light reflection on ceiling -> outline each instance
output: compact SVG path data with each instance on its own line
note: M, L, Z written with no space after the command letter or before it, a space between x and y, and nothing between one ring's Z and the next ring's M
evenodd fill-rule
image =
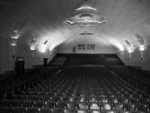
M82 0L25 0L20 1L14 0L7 0L13 2L9 3L4 0L0 0L1 12L0 22L1 20L0 33L6 36L15 37L12 34L13 31L17 32L20 31L20 36L16 35L16 37L22 38L23 42L21 43L25 43L29 45L31 41L34 37L37 41L32 45L36 50L44 52L50 49L51 50L68 40L70 38L76 38L80 33L84 33L86 31L91 33L96 36L98 36L104 40L108 41L110 45L115 46L120 50L127 49L126 45L124 40L129 40L132 44L133 48L141 46L137 39L137 34L143 38L144 44L150 43L150 0L96 0L90 1L90 4L101 14L105 17L108 23L102 26L96 26L92 28L80 28L76 26L72 27L63 24L62 22L78 8L82 4ZM32 33L27 37L25 37L28 32ZM48 40L44 46L43 43ZM44 47L46 49L40 49Z
M41 33L38 35L37 34L38 38L37 36L37 42L35 43L34 44L35 45L37 50L40 52L44 53L48 50L52 51L55 47L61 44L71 36L71 32L69 30L65 29L59 29L59 30L57 29L56 31L52 31ZM33 44L31 45L33 46Z
M119 49L117 50L124 51L124 47L119 41L112 37L113 38L109 38L108 42L115 47Z

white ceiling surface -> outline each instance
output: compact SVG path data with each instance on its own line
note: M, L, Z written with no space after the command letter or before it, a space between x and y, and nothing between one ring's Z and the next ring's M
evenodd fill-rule
M125 40L130 41L133 46L138 46L138 42L135 34L139 34L144 38L145 44L150 43L150 0L89 0L89 4L93 7L97 8L99 12L98 13L106 18L107 23L102 25L98 25L93 27L82 27L67 25L64 24L63 21L72 14L74 10L82 5L82 0L29 0L20 2L16 0L10 4L5 1L6 8L5 6L6 11L3 13L3 17L0 17L2 24L1 30L1 34L7 36L11 36L14 29L19 29L22 35L21 35L19 40L23 43L29 44L34 37L37 40L36 45L38 50L45 40L49 40L47 44L49 46L54 46L50 48L53 48L62 43L67 41L71 38L79 37L80 33L87 31L94 34L91 37L99 37L99 40L106 40L110 44L114 46L118 46L118 49L121 45L125 47ZM104 41L99 41L102 42Z

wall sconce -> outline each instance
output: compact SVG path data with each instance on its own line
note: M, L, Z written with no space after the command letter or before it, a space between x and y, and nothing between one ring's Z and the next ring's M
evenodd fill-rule
M133 50L131 43L127 40L125 40L125 42L127 46L127 50L129 54L129 59L132 60L132 53L134 52L134 48Z
M33 61L35 54L35 45L31 45L30 47L31 53L31 58Z
M128 48L128 53L133 53L135 51L131 48Z
M140 45L139 48L140 51L144 51L145 49L145 45Z
M12 37L1 35L0 36L1 37L2 37L6 39L8 39L8 40L10 47L10 56L12 60L15 60L16 56L17 42L19 38L20 35L15 33L17 33L17 31L14 31L15 35L11 36Z
M11 57L14 61L16 57L17 46L17 43L20 36L21 35L19 30L14 30L12 36L11 36L9 41L11 49Z
M11 53L11 57L14 61L16 57L17 45L18 38L14 37L11 37L10 40Z
M141 59L141 61L144 61L144 55L145 45L140 45L139 47Z
M30 45L31 57L32 61L33 60L35 55L35 51L36 47L35 44L37 40L36 39L32 39L30 42L29 47Z
M131 61L132 59L132 53L135 51L131 48L128 48L129 58Z

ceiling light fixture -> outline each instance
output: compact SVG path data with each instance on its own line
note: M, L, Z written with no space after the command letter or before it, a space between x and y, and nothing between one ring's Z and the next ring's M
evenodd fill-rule
M96 11L97 9L90 6L85 6L87 5L83 6L82 6L76 9L76 11L87 10L92 10Z
M87 27L94 26L99 24L103 24L107 22L106 21L105 18L101 15L99 15L97 9L92 7L93 6L88 5L88 0L86 0L83 5L75 10L71 16L67 18L64 22L67 24L73 25L77 25L81 27Z

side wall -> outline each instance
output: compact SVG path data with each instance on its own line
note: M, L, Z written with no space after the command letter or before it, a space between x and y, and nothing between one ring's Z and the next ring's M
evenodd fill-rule
M117 52L118 55L126 65L134 66L138 66L142 68L144 70L150 70L150 45L149 44L143 52L142 54L141 50L140 52L138 48L134 50L134 52L130 54L131 55L131 59L129 59L129 54L127 51L121 52ZM143 60L141 57L143 53Z
M34 54L31 52L28 45L21 43L20 42L17 46L16 58L17 57L23 57L25 61L25 66L26 70L28 68L32 68L34 64L35 65L41 65L43 64L43 60L44 56L43 54L38 52L39 51L35 51ZM11 57L11 48L9 44L9 40L6 38L0 38L0 74L2 74L6 72L7 71L15 70L14 69L15 65L15 59L14 61ZM49 58L49 61L54 57L55 53L54 51L54 54L51 55L48 53L44 55ZM33 55L33 60L32 58Z

